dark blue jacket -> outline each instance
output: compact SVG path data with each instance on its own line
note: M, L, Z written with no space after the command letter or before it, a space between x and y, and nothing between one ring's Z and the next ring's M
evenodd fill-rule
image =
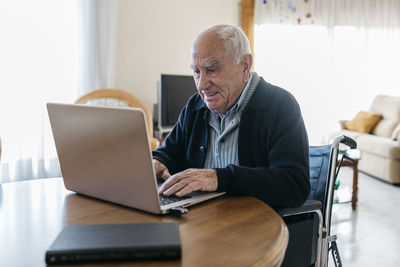
M253 95L242 113L240 122L238 142L239 166L230 164L224 168L216 168L218 179L218 191L225 191L229 194L236 195L249 195L257 198L276 208L300 206L307 198L310 190L309 171L309 148L307 134L299 106L294 97L284 89L271 85L261 78L255 90ZM153 157L166 165L172 175L188 168L203 168L204 166L209 136L209 126L208 122L209 110L199 95L194 94L182 111L176 125L165 141L164 145L153 152Z

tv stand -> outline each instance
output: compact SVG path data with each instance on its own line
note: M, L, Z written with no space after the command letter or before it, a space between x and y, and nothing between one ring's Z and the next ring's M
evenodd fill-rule
M164 138L168 133L172 131L173 127L174 126L169 126L165 127L157 126L157 127L154 132L155 137L159 139L160 140L164 139Z

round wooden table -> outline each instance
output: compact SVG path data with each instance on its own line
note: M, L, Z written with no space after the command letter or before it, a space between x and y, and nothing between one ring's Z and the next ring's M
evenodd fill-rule
M44 179L11 183L0 185L0 258L1 266L45 266L45 252L64 225L77 224L109 224L122 223L165 222L174 221L179 222L182 247L182 259L177 261L155 261L85 265L86 266L279 266L283 259L288 241L288 231L286 225L275 211L263 202L251 197L230 197L226 196L203 203L189 208L189 213L182 216L167 215L163 216L158 216L95 199L76 194L65 189L61 178Z

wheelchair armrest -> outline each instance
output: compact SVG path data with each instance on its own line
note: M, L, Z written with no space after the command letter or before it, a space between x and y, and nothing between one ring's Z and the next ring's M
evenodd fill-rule
M307 200L302 206L294 208L288 208L277 210L278 214L282 217L290 216L295 215L306 213L314 212L321 209L322 205L320 201L316 200Z

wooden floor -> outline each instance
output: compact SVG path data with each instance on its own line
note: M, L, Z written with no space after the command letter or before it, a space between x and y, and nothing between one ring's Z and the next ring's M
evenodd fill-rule
M335 204L333 208L332 223L331 233L338 235L338 246L342 261L344 267L353 267L357 266L368 267L400 267L400 186L394 186L360 172L359 175L359 193L358 206L356 211L352 211L350 203L344 204ZM340 196L344 198L348 197L351 192L352 172L350 168L345 167L340 170L339 179L341 183L339 188ZM330 259L329 266L335 266L333 262L330 254Z

